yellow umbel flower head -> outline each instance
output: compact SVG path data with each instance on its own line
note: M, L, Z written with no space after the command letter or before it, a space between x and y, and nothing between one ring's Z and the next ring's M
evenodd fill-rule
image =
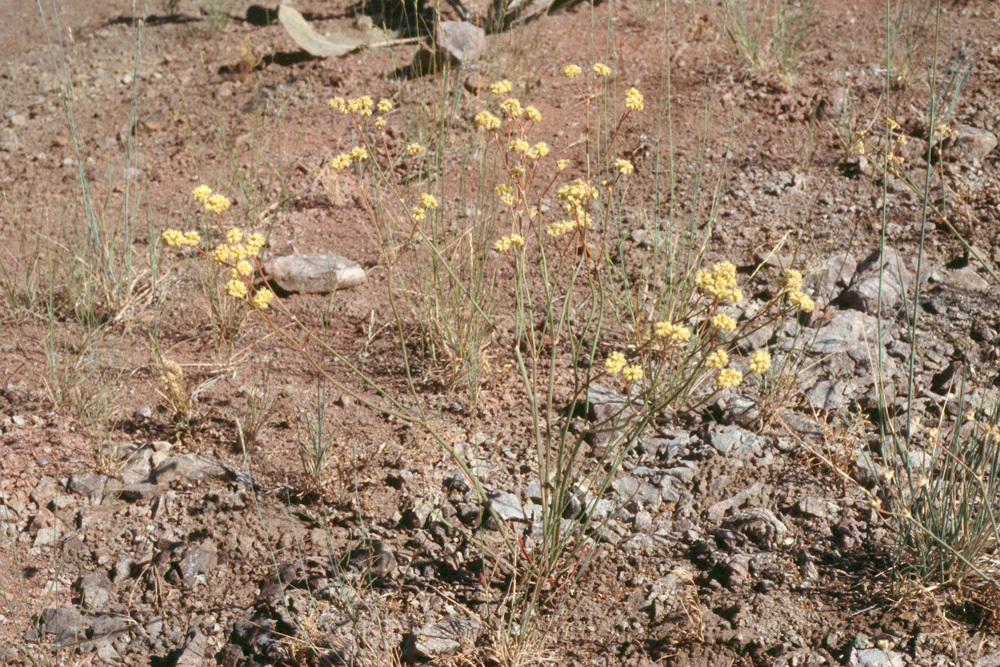
M771 358L769 352L766 350L756 350L750 357L748 361L748 368L753 372L760 374L762 374L770 368L771 364Z
M200 185L192 191L192 197L198 202L204 204L212 194L212 189L208 186L204 184Z
M604 368L607 373L611 375L616 375L625 367L627 362L623 353L616 351L610 354L606 359Z

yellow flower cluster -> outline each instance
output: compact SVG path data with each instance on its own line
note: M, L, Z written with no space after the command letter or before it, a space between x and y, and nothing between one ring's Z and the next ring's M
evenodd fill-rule
M803 284L803 277L800 271L792 269L788 269L784 271L779 279L779 285L781 289L790 292L801 291Z
M212 194L204 204L205 208L211 213L220 214L226 210L231 206L230 200L226 197L220 194Z
M226 293L231 297L236 298L245 299L248 294L247 284L242 280L238 279L232 279L226 283L225 288Z
M503 79L505 80L498 81L490 85L488 90L498 97L504 95L512 90L512 84L509 80Z
M438 207L439 203L436 197L429 193L423 193L419 198L419 205L426 209L434 209Z
M622 377L626 382L631 384L639 381L643 376L643 372L642 368L636 365L629 365L622 369L621 373Z
M526 120L537 123L541 121L541 115L537 108L532 106L524 107L524 116Z
M182 232L174 229L167 229L161 235L161 242L168 247L179 247L184 246L195 247L200 241L200 235L195 231Z
M594 73L601 77L606 77L610 76L611 72L611 68L607 65L603 63L598 62L593 65L592 69Z
M699 270L696 275L695 280L697 286L719 300L729 300L737 304L743 298L742 291L736 288L736 267L731 262L723 261L713 265L711 271Z
M511 247L524 247L524 238L519 234L514 233L508 236L505 236L497 240L494 245L494 249L498 252L503 253Z
M198 202L204 204L211 195L212 191L210 187L204 184L201 184L192 191L192 197Z
M507 184L501 184L496 186L495 191L498 196L503 203L508 206L512 206L515 200L514 197L513 188Z
M598 189L582 179L578 178L573 184L565 185L560 188L557 192L557 197L561 200L567 203L567 210L570 211L583 207L588 200L597 199L599 194Z
M546 142L538 142L525 154L531 159L538 159L544 157L550 153L550 149Z
M568 166L570 162L568 159L560 159L556 161L557 170L562 171Z
M214 194L209 186L203 184L192 190L192 197L198 202L204 205L209 212L219 214L228 209L231 204L230 200L221 194Z
M262 288L256 292L251 300L251 305L258 310L266 310L275 297L273 291L267 288Z
M366 94L357 98L346 100L340 96L327 101L330 108L334 110L345 114L350 113L355 113L362 116L371 116L374 107L374 103L371 97ZM391 102L389 107L391 110Z
M789 303L803 312L810 313L814 310L815 306L814 300L801 291L793 291L788 296Z
M392 102L386 99L381 99L376 106L377 112L384 114L389 112L393 107Z
M743 375L740 371L733 369L721 369L716 377L716 384L719 389L725 389L737 386L743 381Z
M219 245L209 254L216 263L235 266L243 260L258 256L265 243L264 236L258 232L250 233L243 244L244 235L241 229L234 228L227 231L226 236L226 242Z
M634 173L634 167L632 163L628 160L618 158L615 162L615 167L621 174L626 175Z
M555 238L571 232L589 227L592 223L592 219L589 213L583 212L574 219L561 221L547 225L546 232L549 236Z
M770 368L771 364L771 357L767 350L756 350L750 357L748 361L748 367L751 372L762 374Z
M520 118L524 112L519 100L515 98L508 98L501 103L500 107L500 111L509 118Z
M416 142L412 142L406 146L405 150L408 155L413 156L419 155L425 149L422 145Z
M411 216L414 221L422 221L426 219L426 211L423 207L416 206L411 209Z
M626 109L634 111L642 111L644 108L644 100L642 94L635 88L631 88L625 92L625 105Z
M712 318L711 322L713 327L722 330L730 332L734 331L737 323L734 318L724 313L719 313Z
M582 73L582 69L577 65L571 64L565 66L562 71L564 77L570 79L574 79Z
M509 142L507 146L508 151L515 153L525 153L530 150L530 146L527 141L520 139L514 139Z
M614 351L606 359L604 367L606 372L611 375L616 375L626 366L627 362L624 354L618 351Z
M486 130L491 131L498 129L501 125L501 120L489 111L482 111L476 115L474 119L475 123Z
M705 360L706 366L712 369L722 369L729 364L728 354L722 349L717 349L708 354Z
M660 321L655 324L654 329L654 333L657 338L668 340L672 343L685 343L690 340L691 332L689 328L674 324L667 321Z
M366 148L358 146L353 148L350 152L337 155L330 163L331 168L335 170L340 171L347 168L354 162L359 162L369 158L369 154Z

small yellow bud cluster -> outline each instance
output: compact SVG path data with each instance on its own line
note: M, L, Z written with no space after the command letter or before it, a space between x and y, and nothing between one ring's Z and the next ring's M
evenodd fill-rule
M338 154L330 163L330 167L336 171L340 171L345 169L355 162L360 162L369 158L369 154L366 148L361 146L355 146L350 152Z
M654 329L655 336L660 339L667 340L671 343L685 343L690 340L691 332L689 328L674 324L667 321L660 321L655 324Z
M353 113L363 116L371 116L374 107L374 103L371 97L366 94L357 98L346 100L341 97L337 97L328 101L328 105L335 111L346 114ZM384 113L392 108L391 103L387 100L382 100L390 106L383 112L381 101L379 111Z
M724 313L719 313L712 318L711 323L714 328L729 332L731 332L735 330L737 324L734 318Z
M803 278L802 273L794 269L788 269L784 271L779 279L779 285L782 290L790 292L801 291L803 284Z
M192 247L196 246L200 241L200 235L195 231L182 232L174 229L167 229L161 235L161 242L168 247L180 247L185 246Z
M216 263L223 264L236 268L241 261L258 256L265 243L265 239L263 235L257 232L247 235L244 243L244 232L236 227L227 231L226 236L226 242L219 245L209 254Z
M524 111L518 99L514 98L508 98L501 103L500 110L503 114L509 118L518 118L523 115Z
M615 162L615 167L621 174L626 175L634 173L634 167L632 163L628 160L619 158Z
M515 200L512 186L505 184L496 185L495 192L503 203L508 206L512 206Z
M696 285L701 289L719 300L728 300L737 303L743 299L742 291L736 288L736 267L731 262L724 261L714 264L711 270L707 271L703 269L698 271L695 278Z
M231 205L230 200L221 194L214 194L209 186L203 184L192 190L192 197L198 202L204 205L205 209L213 213L219 214L228 209Z
M706 366L712 369L718 370L724 368L728 365L729 361L728 355L725 350L720 348L715 350L707 355L705 359Z
M420 206L426 209L434 209L438 207L439 203L436 197L429 193L424 193L420 195L418 202Z
M635 88L631 88L625 92L625 105L626 109L634 111L642 111L644 108L644 100L642 94Z
M803 285L803 277L800 271L789 269L784 271L779 279L779 287L781 291L787 295L788 302L795 307L804 312L812 312L814 308L814 301L802 291Z
M515 153L525 153L530 150L530 146L527 141L520 139L514 139L509 142L507 147L508 151Z
M743 375L739 370L725 368L719 371L716 377L716 384L719 389L725 389L737 386L743 381Z
M413 156L419 155L420 153L424 151L424 147L420 143L412 142L406 146L405 150L408 155Z
M628 364L624 354L618 351L610 353L605 362L604 367L605 372L610 375L617 375L620 373L623 380L627 383L631 384L637 382L643 378L643 371L640 366L633 364Z
M251 305L258 310L266 310L275 297L273 291L267 288L263 288L256 291L256 292L251 300Z
M756 350L750 357L748 361L748 367L752 373L764 374L771 366L771 358L769 352L766 350Z
M382 114L385 114L392 110L393 106L392 102L387 99L381 99L376 106L377 111Z
M490 92L497 96L501 96L509 93L512 89L512 84L509 80L503 79L505 80L498 81L490 85L489 88Z
M529 121L536 123L541 121L542 117L538 109L532 106L524 107L524 118Z
M562 171L568 166L570 161L567 159L560 159L556 161L557 170Z
M557 197L566 203L567 210L570 211L584 207L587 202L598 198L599 194L598 189L582 179L578 178L573 184L565 185L560 188L557 192Z
M212 191L209 186L202 184L195 188L191 193L194 200L204 205L208 199L212 195Z
M800 291L793 291L788 296L788 300L791 305L806 313L810 313L815 309L815 304L812 298Z
M621 372L622 377L627 383L631 384L639 381L643 376L643 372L642 368L636 365L627 365Z
M497 240L494 245L494 249L498 252L502 253L506 251L511 247L524 247L524 238L519 234L514 233L508 236L505 236Z
M475 116L475 123L486 130L491 131L498 129L502 124L500 119L489 111L482 111Z
M607 65L603 63L597 62L592 67L593 72L598 76L602 77L606 77L610 76L611 72L611 68Z
M549 154L550 149L546 142L538 142L530 149L525 153L528 158L537 160Z
M562 71L563 76L569 79L574 79L582 73L582 69L577 65L573 64L569 64L564 67Z

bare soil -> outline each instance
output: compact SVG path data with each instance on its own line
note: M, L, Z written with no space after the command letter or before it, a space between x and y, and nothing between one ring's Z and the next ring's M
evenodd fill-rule
M214 337L197 256L162 251L157 275L147 259L163 228L190 228L197 217L189 192L203 182L233 196L233 218L268 231L268 253L334 251L359 262L369 275L364 286L327 295L286 295L288 309L410 406L379 248L356 191L325 180L324 164L358 140L345 118L330 113L326 99L365 94L392 99L399 143L443 132L457 151L477 137L472 117L486 105L488 82L507 77L544 118L537 131L559 156L581 161L583 125L573 86L559 73L565 63L609 62L615 91L634 86L646 95L646 115L629 117L619 141L637 167L631 199L648 213L625 249L641 261L669 208L704 225L720 192L707 258L732 260L751 289L762 292L786 265L816 276L844 252L861 262L887 239L915 275L921 237L919 196L848 151L858 128L880 134L888 115L907 137L905 175L950 192L948 221L926 230L917 377L929 415L949 397L934 379L959 362L984 401L995 383L1000 299L991 269L1000 258L1000 151L974 157L966 147L927 165L928 64L935 50L934 12L915 18L912 71L885 90L886 15L881 2L820 2L795 77L748 72L721 28L719 4L699 2L576 4L488 38L488 53L477 69L401 77L420 46L413 44L323 59L310 57L248 2L153 2L140 30L129 3L62 0L56 10L8 2L0 29L0 232L5 293L0 365L0 664L28 664L32 655L65 665L385 664L391 659L449 664L505 664L495 629L506 585L458 525L484 521L448 454L418 429L329 389L325 417L334 427L334 465L322 488L303 489L298 412L317 396L318 373L252 317L228 345ZM740 422L721 400L693 422L660 425L662 438L681 438L679 450L634 452L621 474L635 480L645 468L676 476L672 500L626 503L569 596L542 646L523 648L520 660L579 665L994 665L1000 604L993 594L922 589L899 580L891 518L870 503L856 456L874 441L871 370L857 357L818 355L776 420ZM452 444L477 450L488 491L512 493L529 506L527 486L538 478L512 371L502 349L473 414L464 392L448 388L433 365L421 366L417 384ZM86 234L81 172L106 225L114 224L125 201L142 211L133 237L143 295L100 327L99 342L88 339L66 271ZM937 63L944 81L949 63L970 73L945 120L995 134L1000 132L1000 4L972 0L942 6ZM296 5L320 32L353 31L362 12L393 22L393 8L303 0ZM198 388L190 419L179 426L164 398L151 342L183 367L188 388ZM806 326L817 332L851 309L833 299L853 279L850 273L827 293L814 281L817 311ZM259 395L268 391L275 401L256 439L242 447L238 427ZM426 634L443 620L470 630L439 653L425 647ZM900 316L883 316L892 333L886 347L899 371L909 348ZM679 176L670 201L655 200L652 180L669 168ZM77 409L106 399L102 432ZM724 452L714 439L735 429L748 446ZM459 183L454 156L443 155L444 190ZM453 104L434 128L412 121L442 112L442 98ZM329 372L352 388L358 380L331 362ZM816 388L828 380L833 398L818 406ZM487 520L474 528L488 543L497 539ZM461 202L445 197L441 207L455 217ZM836 466L809 452L825 447ZM904 392L903 375L884 377ZM664 164L669 140L677 162Z

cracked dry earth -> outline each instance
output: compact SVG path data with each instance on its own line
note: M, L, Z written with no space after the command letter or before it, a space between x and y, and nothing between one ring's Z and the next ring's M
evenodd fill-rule
M959 411L955 385L965 377L968 403L996 401L1000 308L995 265L1000 258L1000 77L1000 5L974 0L941 6L959 62L973 64L947 119L958 131L927 165L927 77L884 94L885 7L876 2L820 2L795 81L746 73L721 28L717 2L608 2L559 8L511 31L488 34L485 54L460 71L396 78L422 48L417 43L323 59L308 57L262 9L243 2L153 2L140 34L129 3L68 0L44 7L46 25L30 3L7 3L0 38L0 229L6 270L0 365L0 663L169 667L402 663L621 665L999 665L998 606L988 595L906 594L893 577L895 524L866 495L884 475L872 424L880 418L876 375L880 373L891 411L907 406L909 359L915 345L914 407L929 420ZM484 82L513 78L544 115L539 130L559 153L579 160L581 125L562 63L613 62L613 86L642 88L650 110L664 109L669 71L678 185L671 204L685 214L706 217L711 197L695 201L700 182L720 185L708 256L733 260L750 295L740 316L749 317L786 266L801 267L817 308L801 325L766 327L743 349L803 347L809 360L778 407L730 389L694 420L661 420L638 439L603 498L581 489L575 503L592 505L599 524L591 559L541 646L523 648L519 663L505 662L499 618L506 586L471 535L496 548L499 519L530 549L539 532L542 493L511 376L498 372L472 415L463 395L422 380L442 434L477 466L493 517L447 454L415 428L339 394L330 396L327 417L336 426L335 462L321 494L301 492L296 410L317 393L315 373L251 321L224 356L205 323L199 277L190 258L170 259L160 282L128 314L133 326L109 323L98 351L79 345L81 326L62 305L45 318L45 268L82 224L79 165L104 211L141 192L135 254L147 256L161 230L191 219L189 191L203 181L233 193L237 213L267 226L270 255L333 251L360 262L367 282L326 296L288 295L288 306L302 319L329 331L331 344L405 398L379 254L355 193L330 191L321 166L357 140L324 104L332 95L390 97L402 111L444 94L453 104L439 129L456 148L476 137L472 118L485 104ZM899 177L880 176L865 156L848 157L843 132L880 123L889 112L902 127L907 176L929 188L950 222L930 225L918 268L921 202ZM108 432L96 434L56 394L52 367L91 377L113 348L117 384ZM148 340L155 323L162 346L200 389L191 424L178 429L161 397ZM373 21L399 20L393 6L304 0L296 6L320 32L353 31L366 11ZM657 174L656 126L630 122L621 135L641 179ZM267 384L259 372L271 368L276 407L245 452L235 424ZM623 249L640 263L649 259L665 222L638 214ZM589 412L573 423L582 433L625 400L618 387L593 385ZM919 63L933 55L932 22L915 30ZM74 89L72 134L60 93L67 77ZM454 183L456 159L441 155L444 183ZM636 184L637 201L653 206L652 189ZM904 324L913 307L920 313L915 337ZM458 216L460 203L445 196L442 209ZM428 130L402 124L407 141Z

